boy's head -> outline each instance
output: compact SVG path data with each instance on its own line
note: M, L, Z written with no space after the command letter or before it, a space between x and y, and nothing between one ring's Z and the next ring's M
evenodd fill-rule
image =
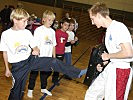
M46 27L50 27L53 23L53 22L55 19L55 14L51 11L47 10L43 13L42 22Z
M88 11L90 16L90 18L92 22L92 24L94 24L98 27L96 28L100 28L102 25L101 26L103 19L107 19L105 18L109 17L109 10L106 5L107 4L97 2L97 3L92 6Z
M21 30L25 29L26 25L27 27L27 22L30 16L28 13L28 12L21 8L16 8L18 9L14 9L12 12L10 16L10 20L13 22L13 25L12 29L17 30Z
M13 21L13 19L20 20L24 19L28 19L30 16L27 11L21 8L16 8L18 9L14 9L11 14L10 16L10 20Z
M68 30L69 31L73 31L75 27L75 21L72 19L70 19L70 24Z
M63 20L62 18L60 22L61 26L61 30L64 32L66 32L68 29L70 24L70 20L67 18L63 18Z

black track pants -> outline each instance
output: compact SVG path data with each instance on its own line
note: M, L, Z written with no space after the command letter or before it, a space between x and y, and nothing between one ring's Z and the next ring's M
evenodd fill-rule
M55 58L47 57L39 57L33 56L31 55L28 59L17 63L12 63L12 74L14 82L13 88L11 89L10 94L8 100L22 100L24 92L25 85L26 83L27 77L30 71L52 71L52 70L63 73L63 74L67 75L72 78L78 78L78 74L79 75L81 70L71 65L68 65L62 62L62 61Z

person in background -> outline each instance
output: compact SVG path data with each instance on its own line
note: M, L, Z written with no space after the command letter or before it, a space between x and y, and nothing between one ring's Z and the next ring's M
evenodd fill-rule
M42 25L41 18L36 18L33 23L32 26L31 32L34 33L35 29Z
M57 19L55 17L55 19L52 25L51 24L51 28L55 30L55 31L59 28L58 21L59 20L55 20ZM55 16L56 17L56 12L55 14L54 12Z
M55 31L49 26L51 26L55 18L55 16L53 12L48 10L46 10L43 14L42 20L43 24L43 25L40 26L35 29L34 34L34 40L37 44L38 49L39 47L40 52L39 57L51 57L55 58L55 45L56 47ZM41 88L41 92L44 93L45 93L51 96L52 95L51 92L50 92L46 89L47 85L47 80L50 75L51 75L51 70L50 72L44 71L40 71ZM31 98L33 98L33 91L35 86L35 82L38 75L38 71L31 71L29 80L28 91L27 96ZM44 66L45 68L45 65Z
M78 27L78 21L77 23L76 18L72 17L71 19L73 19L75 23L74 26L74 30L73 31L75 35L76 35L76 34Z
M60 21L61 25L60 23L61 27L61 28L56 30L56 44L57 42L56 49L56 58L62 61L63 61L64 57L65 49L65 45L68 39L68 34L65 32L67 31L69 27L70 21L68 18L63 18L61 22ZM52 81L53 83L57 83L59 76L59 72L54 72L52 77Z
M34 22L34 18L33 18L30 16L27 23L26 29L30 30L33 34L32 29L32 25Z
M71 19L69 13L67 11L65 14L65 18Z
M56 31L58 29L59 25L58 26L58 21L56 21L58 20L54 21L52 28Z
M72 51L71 53L72 49L71 47L73 47L71 45L75 43L78 39L79 38L75 37L75 35L73 31L74 30L75 22L73 19L70 19L70 24L68 30L66 32L68 35L68 39L66 44L65 45L65 55L64 53L65 62L66 64L71 65L72 63ZM66 79L70 79L71 81L71 78L66 75L65 76Z
M131 36L126 26L122 23L115 20L112 20L109 16L109 10L105 3L101 3L99 2L95 4L88 10L92 24L96 25L98 27L96 28L104 27L102 28L107 28L105 36L105 45L107 49L108 53L104 52L101 56L103 60L103 61L110 60L109 64L105 67L105 68L99 75L91 85L86 92L85 96L85 100L127 100L130 86L132 78L132 69L129 63L133 61L133 52L132 41Z
M9 6L5 5L5 8L1 10L0 15L2 26L2 31L6 31L5 30L10 28L12 25L11 21L10 20L10 15L12 11L14 8L14 6L10 5Z

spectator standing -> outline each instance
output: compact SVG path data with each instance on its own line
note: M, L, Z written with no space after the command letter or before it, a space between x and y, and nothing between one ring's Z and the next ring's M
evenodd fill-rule
M71 65L72 63L72 46L78 39L79 38L75 37L75 35L73 31L74 30L75 22L73 19L70 19L70 24L68 30L66 32L68 35L68 39L66 44L65 45L65 52L64 56L66 64ZM71 79L71 78L65 75L65 78L70 79Z
M67 18L63 18L61 22L60 21L61 25L61 29L56 30L56 43L57 41L56 50L56 58L63 61L64 57L65 49L65 45L67 41L68 37L68 34L66 33L67 29L68 31L69 25L70 20ZM59 76L59 72L54 72L52 77L52 81L53 83L57 83Z
M56 43L55 32L51 27L52 24L55 18L55 16L53 12L48 10L47 10L43 13L42 22L43 20L43 25L42 25L39 27L35 29L34 34L34 40L37 44L38 49L39 47L40 53L39 57L51 57L55 58L55 49ZM47 80L50 75L51 75L51 71L49 72L44 71L40 71L41 88L41 92L44 93L45 93L51 96L52 95L51 92L50 92L46 89L47 85ZM35 82L38 75L38 71L31 71L29 80L28 91L27 96L31 98L33 97L33 90L35 86ZM45 65L44 67L46 67Z

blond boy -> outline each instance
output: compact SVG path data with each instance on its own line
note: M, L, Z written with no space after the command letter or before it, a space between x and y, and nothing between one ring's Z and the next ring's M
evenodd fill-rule
M52 25L55 18L55 16L53 12L48 10L46 10L43 14L42 20L43 24L43 25L37 28L34 32L34 41L36 41L37 45L37 46L40 50L39 58L40 57L51 57L55 58L55 47L56 45L55 32L50 26ZM47 80L50 75L51 75L51 70L50 72L44 71L40 71L41 88L41 92L44 93L45 93L51 96L52 95L51 92L50 92L46 89L47 85ZM28 92L27 96L31 98L33 97L33 94L32 93L35 85L35 81L37 77L38 73L38 71L31 71L30 75L28 88ZM43 67L45 67L44 65Z

